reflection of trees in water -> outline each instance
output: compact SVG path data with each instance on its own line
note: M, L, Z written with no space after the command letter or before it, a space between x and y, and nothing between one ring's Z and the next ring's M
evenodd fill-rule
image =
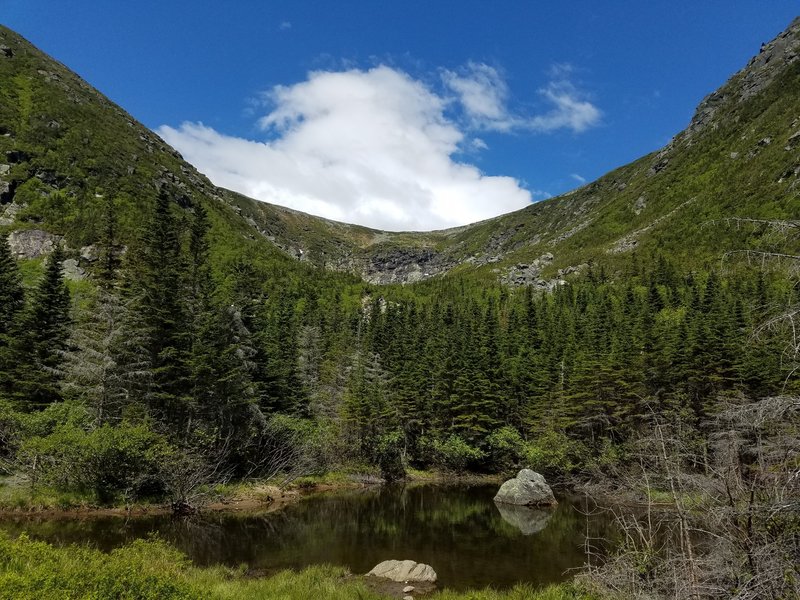
M349 567L353 572L366 572L381 560L410 558L433 565L444 585L472 586L507 585L522 579L542 584L562 579L565 571L583 564L583 543L585 534L601 535L608 524L603 518L586 521L570 502L563 502L551 512L546 528L528 537L502 518L493 501L495 487L460 487L427 485L415 487L397 487L333 494L305 500L281 511L262 515L210 514L187 520L174 520L164 517L131 520L127 524L121 519L79 523L69 522L43 524L38 537L49 538L57 534L63 543L92 541L99 547L108 549L156 531L200 564L222 563L232 565L247 563L251 568L264 571L329 562Z

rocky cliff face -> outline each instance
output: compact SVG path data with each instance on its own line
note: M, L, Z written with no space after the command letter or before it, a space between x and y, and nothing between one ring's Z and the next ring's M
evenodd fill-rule
M724 86L705 97L698 107L688 127L679 138L688 139L709 126L713 127L719 107L731 101L741 103L764 91L781 72L800 58L800 17L798 17L777 37L771 41L762 45L758 54L751 59L745 68L732 77Z

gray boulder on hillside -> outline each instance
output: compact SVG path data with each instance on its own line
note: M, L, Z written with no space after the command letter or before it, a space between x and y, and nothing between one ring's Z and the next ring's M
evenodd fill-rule
M12 253L16 258L25 259L35 259L50 254L55 248L62 238L46 231L35 229L12 231L8 237L8 243Z
M523 506L555 506L557 502L551 489L542 475L529 469L522 469L515 478L505 481L494 498L494 502Z

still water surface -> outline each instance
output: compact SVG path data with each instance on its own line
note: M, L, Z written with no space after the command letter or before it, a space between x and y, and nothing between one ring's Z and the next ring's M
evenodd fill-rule
M382 560L407 558L432 565L439 577L439 586L457 589L484 587L507 588L520 581L541 585L567 580L585 561L584 541L587 535L594 540L613 538L613 526L607 513L588 514L581 500L563 498L557 508L545 511L499 506L492 501L496 486L450 486L426 485L413 487L391 487L319 495L273 513L213 514L190 520L174 520L165 516L129 519L103 518L84 520L30 520L0 521L0 527L15 535L25 531L32 537L58 544L87 543L106 551L154 532L179 548L199 565L223 564L237 566L245 562L251 569L265 573L323 563L345 566L353 573L365 573Z

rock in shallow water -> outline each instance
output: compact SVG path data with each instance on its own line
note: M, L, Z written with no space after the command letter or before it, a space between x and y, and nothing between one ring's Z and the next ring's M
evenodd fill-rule
M516 478L505 481L494 498L494 502L523 506L555 506L557 502L551 489L542 475L529 469L523 469L518 474Z
M380 563L371 570L368 574L373 576L386 578L398 582L436 582L438 576L431 566L410 560L389 560Z

